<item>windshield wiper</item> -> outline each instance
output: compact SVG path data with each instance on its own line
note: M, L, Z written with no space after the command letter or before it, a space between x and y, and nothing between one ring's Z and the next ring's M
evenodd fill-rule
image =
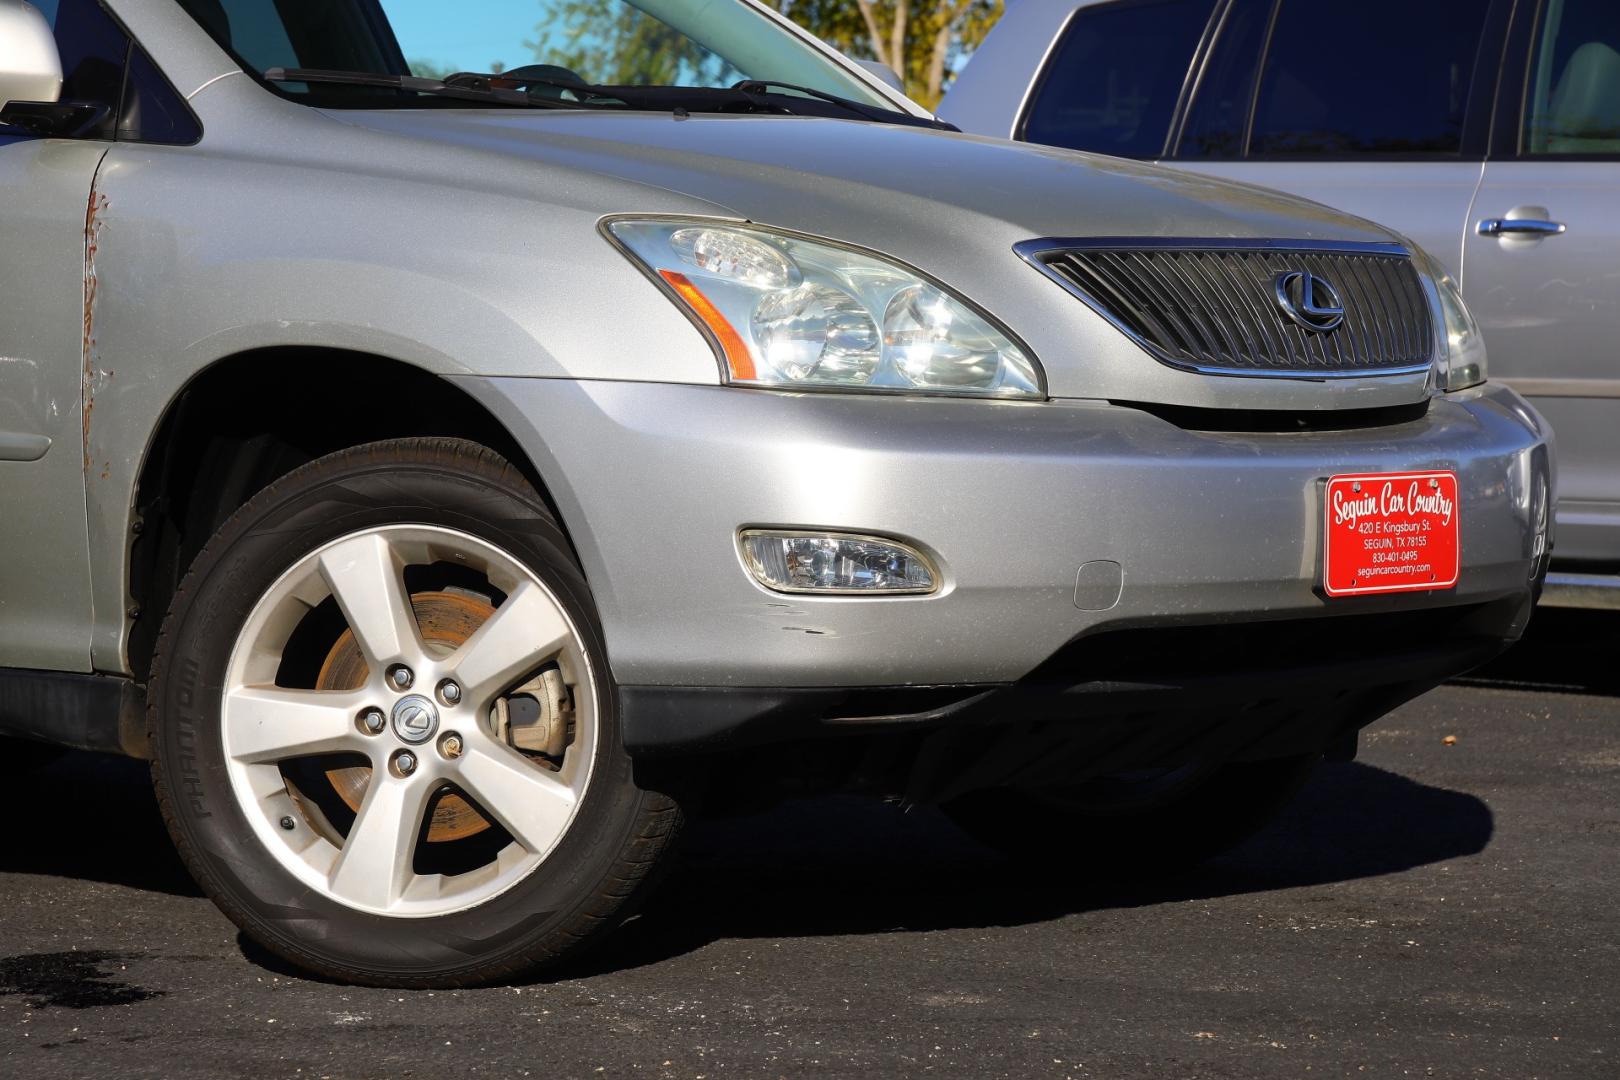
M732 89L745 93L770 94L773 88L786 90L838 105L866 119L877 121L887 121L895 110L880 110L834 94L809 87L775 80L746 79L733 84Z
M869 106L854 100L811 87L776 80L746 79L734 84L733 89L741 92L766 94L778 100L785 96L771 93L773 88L792 92L840 106L869 120L881 123L910 123L956 132L961 131L956 126L935 117L924 119L898 109L876 106Z
M821 109L805 109L806 102L821 102L835 106L843 111L877 123L925 126L954 132L960 129L940 119L918 117L901 110L869 105L816 88L777 80L745 79L725 88L675 85L609 85L588 83L566 68L549 65L530 65L497 73L461 72L446 76L443 81L449 86L478 89L521 86L568 92L574 99L561 102L587 107L608 105L679 112L768 112L794 114L831 115Z
M530 70L538 65L501 73L458 72L440 79L380 73L273 67L262 73L267 81L374 87L484 103L492 102L527 107L577 109L620 109L715 113L768 112L832 117L827 105L878 123L929 127L953 131L960 129L935 118L918 117L903 111L872 107L820 90L772 80L747 80L725 88L669 85L597 85L584 82L563 69ZM541 88L569 93L573 99L535 92Z
M549 108L560 107L577 107L581 104L534 96L524 90L502 88L483 81L497 76L470 78L464 73L444 80L392 74L311 69L272 67L263 72L264 79L273 82L298 82L325 85L345 85L381 88L479 102L494 102L519 106Z

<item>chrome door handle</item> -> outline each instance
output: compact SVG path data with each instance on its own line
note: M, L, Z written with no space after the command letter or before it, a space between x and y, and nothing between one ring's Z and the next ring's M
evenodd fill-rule
M1489 218L1479 222L1478 231L1481 236L1522 235L1540 237L1562 235L1568 230L1564 223L1544 220Z

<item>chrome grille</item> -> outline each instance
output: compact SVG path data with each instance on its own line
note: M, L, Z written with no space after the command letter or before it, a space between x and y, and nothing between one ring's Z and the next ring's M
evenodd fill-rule
M1171 366L1210 373L1314 378L1383 375L1426 370L1434 356L1434 329L1423 284L1406 250L1398 246L1277 241L1243 242L1213 240L1168 243L1152 241L1038 241L1018 247L1023 256L1136 339L1153 355ZM1285 314L1278 298L1278 279L1302 271L1332 285L1344 310L1343 324L1327 333L1304 328Z

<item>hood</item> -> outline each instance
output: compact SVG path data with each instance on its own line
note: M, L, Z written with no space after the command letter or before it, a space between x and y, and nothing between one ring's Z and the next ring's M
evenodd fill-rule
M500 154L680 194L751 220L858 242L888 221L910 228L931 221L946 221L953 231L988 227L1022 239L1053 236L1221 237L1390 241L1391 234L1377 226L1295 197L1143 163L937 130L808 117L694 115L685 119L646 113L399 111L334 114L375 130L491 154ZM617 202L600 207L604 214L640 210Z

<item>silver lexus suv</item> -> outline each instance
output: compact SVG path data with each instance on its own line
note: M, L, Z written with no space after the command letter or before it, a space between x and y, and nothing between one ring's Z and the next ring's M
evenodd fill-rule
M1492 351L1493 377L1524 394L1559 432L1561 467L1557 549L1543 604L1620 609L1620 250L1620 2L1610 0L1019 0L1011 5L941 106L942 117L970 132L1152 161L1204 175L1265 185L1383 223L1416 241L1458 280Z
M1486 379L1486 352L1453 280L1401 236L1311 203L1138 164L961 135L751 0L542 3L522 17L469 4L336 0L0 0L0 590L0 729L12 738L149 757L163 814L196 881L251 938L300 966L355 983L439 987L500 980L567 955L626 916L689 809L734 810L789 793L846 789L940 806L983 842L1087 875L1182 862L1226 849L1276 812L1320 758L1353 755L1358 729L1431 686L1492 656L1522 632L1547 566L1552 435L1519 395Z

